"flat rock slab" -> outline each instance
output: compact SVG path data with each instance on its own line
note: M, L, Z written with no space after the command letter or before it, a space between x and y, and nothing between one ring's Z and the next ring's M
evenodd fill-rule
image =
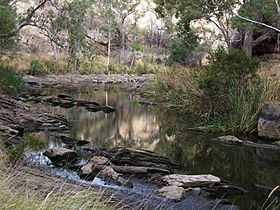
M53 163L64 162L72 162L72 163L77 161L78 156L76 152L75 151L60 147L55 147L57 148L51 148L46 150L43 154L44 155L48 157Z
M234 136L228 135L226 136L221 136L217 138L218 140L219 141L226 144L237 145L243 145L244 143L243 141Z
M198 187L216 184L221 182L220 178L217 177L210 174L202 175L185 175L177 174L173 174L171 175L167 175L163 177L163 181L168 183L168 185L172 186L185 187L183 188L192 187Z

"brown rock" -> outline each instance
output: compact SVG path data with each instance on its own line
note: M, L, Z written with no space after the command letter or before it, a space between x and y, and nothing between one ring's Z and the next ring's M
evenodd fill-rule
M258 132L259 136L275 139L280 139L280 102L276 103L266 103L263 107L258 123Z
M185 175L177 174L173 174L171 175L167 175L163 177L163 181L167 182L168 184L168 185L172 186L185 187L183 188L190 187L198 187L211 185L216 184L221 182L220 178L217 177L209 174L203 175Z

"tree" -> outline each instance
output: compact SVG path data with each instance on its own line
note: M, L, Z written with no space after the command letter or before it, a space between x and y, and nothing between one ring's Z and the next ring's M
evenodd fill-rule
M234 36L231 29L231 23L230 21L233 15L231 11L232 11L239 2L239 0L178 0L156 0L157 6L157 12L164 16L169 13L173 14L179 18L185 28L186 32L190 27L191 22L197 20L204 19L209 22L213 23L220 31L223 36L224 40L226 43L229 49L232 45L232 40Z
M6 0L0 0L0 15L1 19L0 28L0 48L7 47L15 43L15 39L21 29L27 26L31 23L36 12L46 4L49 0L42 0L39 4L34 7L30 7L27 11L25 15L17 16L15 6L16 1Z
M278 34L280 31L280 17L279 19L280 12L280 8L277 0L267 0L264 5L264 2L260 0L246 0L241 6L238 13L232 13L236 16L233 19L233 24L240 32L244 50L246 51L248 55L252 55L253 48L259 44L264 41L272 38L277 37L278 44L277 45L279 49L280 43Z
M5 1L1 0L0 3L0 20L1 18L0 25L0 36L1 34L0 39L0 49L5 49L11 47L15 42L15 37L5 36L3 35L7 34L12 34L16 27L16 14L15 9L11 6L9 5L8 1Z

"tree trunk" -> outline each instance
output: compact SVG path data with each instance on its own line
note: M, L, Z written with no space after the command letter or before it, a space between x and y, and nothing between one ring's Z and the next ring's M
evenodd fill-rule
M107 72L109 73L110 58L111 54L111 33L109 29L108 36L108 50L107 65Z
M246 30L244 36L243 48L248 56L252 56L253 48L253 31L251 30Z

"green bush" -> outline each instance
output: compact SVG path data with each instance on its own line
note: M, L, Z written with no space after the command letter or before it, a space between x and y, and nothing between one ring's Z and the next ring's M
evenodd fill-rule
M170 48L170 55L167 60L166 63L167 65L180 64L184 65L188 65L195 49L197 48L199 39L197 35L192 31L189 31L173 39L169 48Z
M132 47L133 50L139 52L143 52L144 51L144 47L141 43L137 42L134 42L131 47Z
M41 61L37 59L33 59L30 63L30 68L29 66L28 74L35 76L39 76L45 74L46 72L46 70L44 64L40 62Z
M258 61L254 58L249 57L243 50L237 49L231 49L227 52L223 47L219 47L217 50L210 54L209 59L209 64L201 73L198 78L198 82L199 86L203 91L203 99L206 106L209 110L209 115L210 115L216 112L227 112L227 107L230 105L229 102L230 91L234 86L247 89L245 88L254 81L255 84L258 85L259 79L256 73L258 68Z
M24 92L26 87L25 84L25 83L21 75L16 72L14 68L8 66L0 65L0 91L1 93L10 94L14 94Z

